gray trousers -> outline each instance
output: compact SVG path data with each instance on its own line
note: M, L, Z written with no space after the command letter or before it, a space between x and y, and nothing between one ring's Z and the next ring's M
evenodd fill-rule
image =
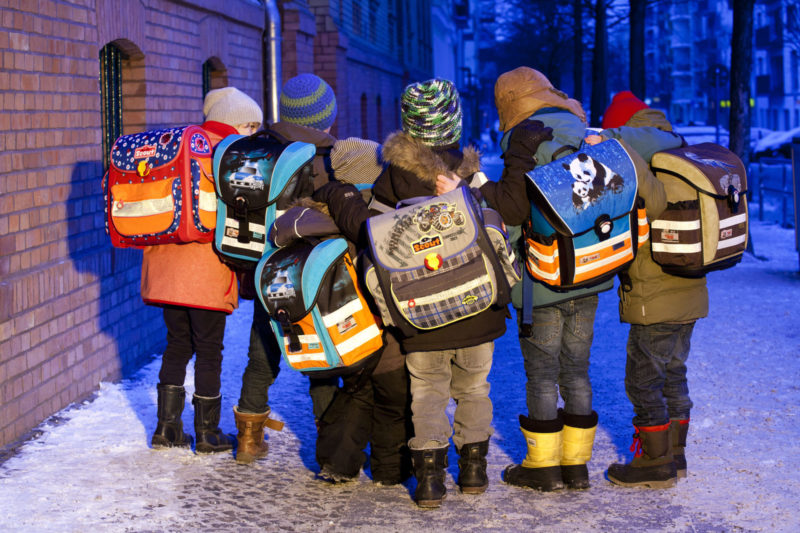
M489 342L475 346L458 349L423 352L412 352L407 355L406 362L410 377L412 421L415 435L409 442L410 449L430 449L448 446L451 435L458 450L465 444L486 441L492 434L492 405L489 395L490 386L487 379L491 367L494 343ZM456 404L453 426L451 426L446 410L451 396Z

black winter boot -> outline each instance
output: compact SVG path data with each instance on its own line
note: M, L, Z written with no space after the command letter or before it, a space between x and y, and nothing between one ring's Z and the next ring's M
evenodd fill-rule
M185 402L185 390L182 386L166 385L159 383L157 387L158 394L157 415L158 420L156 428L151 440L152 448L183 447L191 446L191 437L183 432L183 426L181 418Z
M192 400L195 410L194 424L196 436L196 442L195 451L199 454L203 454L221 452L231 450L233 446L232 440L219 429L219 425L221 404L221 396L217 396L212 398L194 395Z
M670 422L670 432L673 456L676 466L678 480L679 479L687 477L687 465L685 453L685 449L689 425L689 419L672 419Z
M471 494L480 494L484 493L488 486L488 477L486 471L487 465L486 456L488 452L489 443L488 438L486 441L468 444L464 444L459 452L460 457L458 461L459 469L459 473L458 484L462 493Z
M608 479L613 483L624 486L642 486L652 488L666 488L675 486L677 479L676 467L672 454L672 443L669 429L670 423L657 426L635 426L637 431L634 435L634 442L630 449L636 453L633 459L629 464L611 464L607 471Z
M411 450L415 476L417 480L417 484L414 499L419 507L428 508L438 508L446 495L445 478L445 470L448 465L448 445L442 448L432 449Z

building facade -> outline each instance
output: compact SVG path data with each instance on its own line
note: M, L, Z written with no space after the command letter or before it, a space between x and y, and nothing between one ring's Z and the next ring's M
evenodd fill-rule
M235 85L261 103L267 101L264 82L266 7L260 0L148 0L65 0L56 2L6 2L0 10L0 392L0 449L17 441L54 412L91 394L101 381L117 379L140 366L162 350L166 337L160 310L144 306L139 297L141 250L112 248L104 229L102 181L108 147L118 135L161 127L202 122L202 100L207 89ZM425 0L279 0L282 44L282 81L301 72L314 72L328 81L336 92L339 110L333 133L340 137L357 136L380 140L400 126L399 97L407 82L433 77L430 4Z

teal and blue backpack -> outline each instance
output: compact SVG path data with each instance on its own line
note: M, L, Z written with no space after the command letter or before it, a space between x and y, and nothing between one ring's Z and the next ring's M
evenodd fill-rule
M533 278L555 290L567 290L596 285L610 279L632 262L639 247L648 240L649 230L643 202L638 196L637 174L633 161L623 145L614 139L593 146L587 145L569 155L535 168L527 174L528 195L532 203L531 220L525 231L526 265L528 272Z
M222 140L216 147L213 165L217 198L217 216L214 243L216 249L226 262L242 267L252 269L271 246L267 237L269 225L297 198L310 195L313 190L311 168L311 163L316 154L316 148L313 144L288 141L278 134L269 130L262 130L251 136L231 135Z
M270 325L276 336L284 359L291 368L316 376L345 374L362 368L383 345L382 332L359 287L357 276L345 239L335 238L321 241L315 238L298 238L287 246L269 251L258 263L255 273L255 282L258 298L270 317Z

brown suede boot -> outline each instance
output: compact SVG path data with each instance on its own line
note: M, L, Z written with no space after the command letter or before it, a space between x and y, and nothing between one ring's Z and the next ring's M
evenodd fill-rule
M270 411L263 413L242 413L238 411L237 407L234 407L234 414L236 426L238 431L237 440L236 462L240 464L250 464L256 460L267 455L268 451L268 445L264 438L264 428L267 427L279 431L283 429L283 422L275 420L269 418Z

